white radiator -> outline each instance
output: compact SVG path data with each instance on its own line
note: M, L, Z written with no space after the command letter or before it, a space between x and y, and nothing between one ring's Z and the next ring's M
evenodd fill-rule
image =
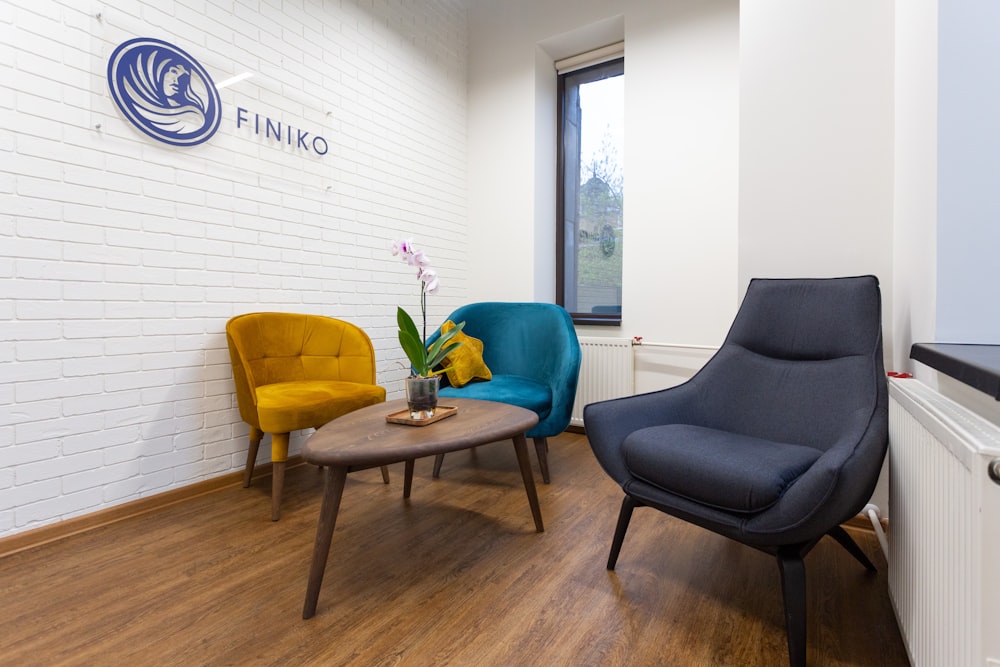
M634 365L631 339L591 337L579 337L582 355L580 374L570 425L583 427L583 410L585 405L595 402L634 394Z
M889 517L889 593L911 663L915 667L1000 665L1000 485L989 477L989 466L1000 457L1000 429L914 379L890 380Z

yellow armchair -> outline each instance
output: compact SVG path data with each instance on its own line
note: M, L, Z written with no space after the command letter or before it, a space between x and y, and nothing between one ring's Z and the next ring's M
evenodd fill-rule
M226 329L240 415L250 427L248 454L243 487L250 485L260 442L264 433L272 434L272 520L278 520L291 431L322 426L335 418L360 408L386 401L385 389L375 384L375 358L372 343L364 331L353 324L325 316L263 312L240 315L229 320ZM388 484L388 470L382 466L383 480Z

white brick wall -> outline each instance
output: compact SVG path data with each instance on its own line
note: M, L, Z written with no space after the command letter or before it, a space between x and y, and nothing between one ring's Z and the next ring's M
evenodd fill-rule
M243 468L247 429L238 416L223 331L229 316L258 309L321 313L362 325L375 342L379 383L399 397L405 369L395 337L395 306L418 312L418 286L407 266L387 253L389 239L411 237L430 254L441 274L442 292L429 301L434 324L466 299L466 12L463 0L383 1L266 0L171 2L44 0L6 0L0 6L0 300L0 537ZM247 70L256 76L222 91L222 121L216 136L202 145L176 149L143 136L122 118L110 97L104 72L114 46L131 37L155 37L179 46L200 62L217 82ZM237 107L325 138L330 150L324 157L270 141L235 123Z

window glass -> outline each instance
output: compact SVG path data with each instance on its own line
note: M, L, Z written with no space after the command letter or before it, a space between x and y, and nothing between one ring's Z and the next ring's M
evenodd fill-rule
M624 169L624 59L618 59L558 76L560 99L558 228L557 251L557 299L571 314L577 323L618 324L621 318Z

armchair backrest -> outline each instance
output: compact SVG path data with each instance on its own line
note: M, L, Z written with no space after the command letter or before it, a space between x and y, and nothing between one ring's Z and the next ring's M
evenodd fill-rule
M263 312L235 316L227 322L226 330L241 416L248 423L255 424L256 387L281 382L312 380L334 380L375 384L376 374L374 349L368 335L356 325L337 319L318 315Z
M484 341L483 359L492 372L529 377L546 383L560 374L560 370L566 363L579 365L579 343L570 317L564 309L554 304L525 302L482 302L466 305L456 310L447 318L456 323L465 321L464 333Z
M695 402L692 422L723 430L784 442L806 444L825 451L841 442L856 442L878 413L888 410L881 335L881 304L878 280L873 276L819 279L753 279L722 348L690 382L696 391L705 390Z

